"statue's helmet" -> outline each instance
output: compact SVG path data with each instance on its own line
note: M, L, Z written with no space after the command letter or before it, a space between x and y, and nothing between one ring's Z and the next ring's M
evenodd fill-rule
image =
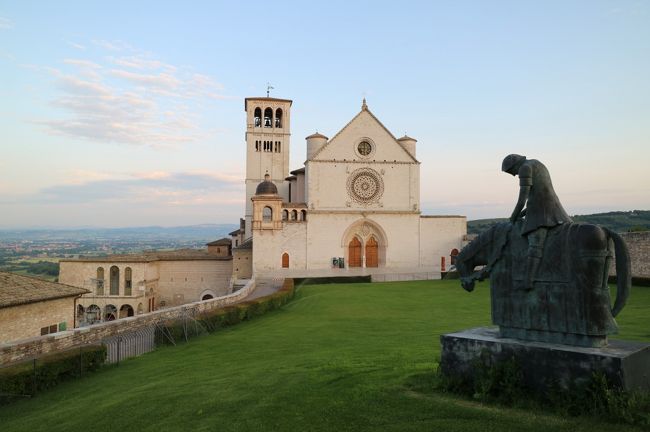
M526 157L521 155L515 154L511 154L507 156L503 159L502 166L502 171L505 172L510 172L510 170L521 162L526 160Z

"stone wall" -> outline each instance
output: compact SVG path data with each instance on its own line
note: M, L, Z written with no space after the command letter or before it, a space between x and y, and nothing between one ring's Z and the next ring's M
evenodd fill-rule
M632 277L639 277L650 278L650 231L645 231L641 232L634 232L622 233L620 234L626 243L630 253ZM613 262L610 271L610 275L616 275L614 264Z
M248 279L252 277L253 250L252 249L233 249L233 259L232 263L233 269L233 276L237 279Z
M159 276L157 294L157 304L161 306L174 306L201 299L201 294L206 290L212 290L218 297L227 294L232 273L232 260L214 261L208 260L164 261L160 260L159 265Z
M625 241L629 249L631 258L632 276L637 277L650 277L650 231L646 231L642 232L633 232L621 234Z
M191 303L180 306L159 310L141 315L75 329L45 336L40 336L0 345L0 365L17 362L39 357L46 353L60 351L83 345L100 343L103 339L142 328L152 326L161 321L170 320L186 316L191 316L228 306L241 300L250 294L255 289L255 281L251 280L245 287L234 293L214 299L200 302Z
M14 306L0 309L0 343L7 343L16 340L35 337L40 337L42 327L56 325L58 330L59 325L63 323L66 328L74 328L75 296L64 298Z

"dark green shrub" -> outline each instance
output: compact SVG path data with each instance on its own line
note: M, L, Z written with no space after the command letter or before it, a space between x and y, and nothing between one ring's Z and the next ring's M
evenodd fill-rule
M438 369L435 388L488 402L494 402L509 406L548 409L562 415L573 416L587 415L597 417L609 422L650 426L650 393L628 392L614 386L603 374L595 373L588 382L563 388L557 383L548 383L545 392L536 391L525 386L522 370L515 358L493 364L485 352L473 362L471 373L454 376L446 376Z
M35 361L25 362L0 369L0 404L8 403L17 398L21 397L32 396L39 391L53 387L61 382L79 377L87 373L97 370L104 364L106 357L106 348L101 345L93 345L77 349L46 355Z
M632 285L637 286L650 287L650 277L632 276L631 281ZM616 281L616 276L612 275L611 274L608 278L608 283L614 285L612 284L616 284L617 280Z
M211 333L225 327L235 325L243 321L252 319L284 305L294 297L295 291L292 279L285 279L282 288L273 294L215 310L205 312L196 317L196 322L192 321L184 325L182 319L168 321L156 330L156 344L167 345L182 341L203 333ZM194 329L198 324L200 331Z
M350 283L371 283L371 276L340 276L338 277L328 277L306 278L296 278L292 281L295 281L295 285L299 287L308 284L308 285L327 284Z

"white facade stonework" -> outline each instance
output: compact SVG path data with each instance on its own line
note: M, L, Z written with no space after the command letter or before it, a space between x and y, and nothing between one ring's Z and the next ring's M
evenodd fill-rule
M361 111L339 132L331 139L318 133L307 137L307 160L303 168L286 173L283 182L278 182L276 172L265 181L274 183L275 189L263 182L256 184L256 191L247 183L247 221L244 237L252 240L252 272L256 275L308 277L327 276L372 275L374 280L391 280L436 278L452 264L453 256L462 248L466 234L466 218L462 216L422 216L420 206L420 162L415 159L417 140L407 137L396 139L370 111L364 101ZM263 111L268 98L247 98L247 120L259 106ZM254 160L249 153L258 151L247 140L247 162ZM263 175L257 165L246 170ZM285 101L285 115L289 113L290 101ZM283 133L290 134L286 123ZM289 151L287 141L283 151Z

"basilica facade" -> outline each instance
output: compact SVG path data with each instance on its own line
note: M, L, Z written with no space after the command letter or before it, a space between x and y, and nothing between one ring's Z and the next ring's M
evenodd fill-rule
M420 203L420 163L416 157L416 140L407 136L396 138L372 113L364 100L360 111L332 139L316 132L306 138L307 157L303 167L290 171L289 163L291 112L292 100L265 97L245 99L246 123L246 209L241 229L233 233L233 271L236 278L246 278L252 275L306 277L371 275L373 280L439 279L441 271L448 270L466 238L466 218L462 216L427 216L422 214Z

